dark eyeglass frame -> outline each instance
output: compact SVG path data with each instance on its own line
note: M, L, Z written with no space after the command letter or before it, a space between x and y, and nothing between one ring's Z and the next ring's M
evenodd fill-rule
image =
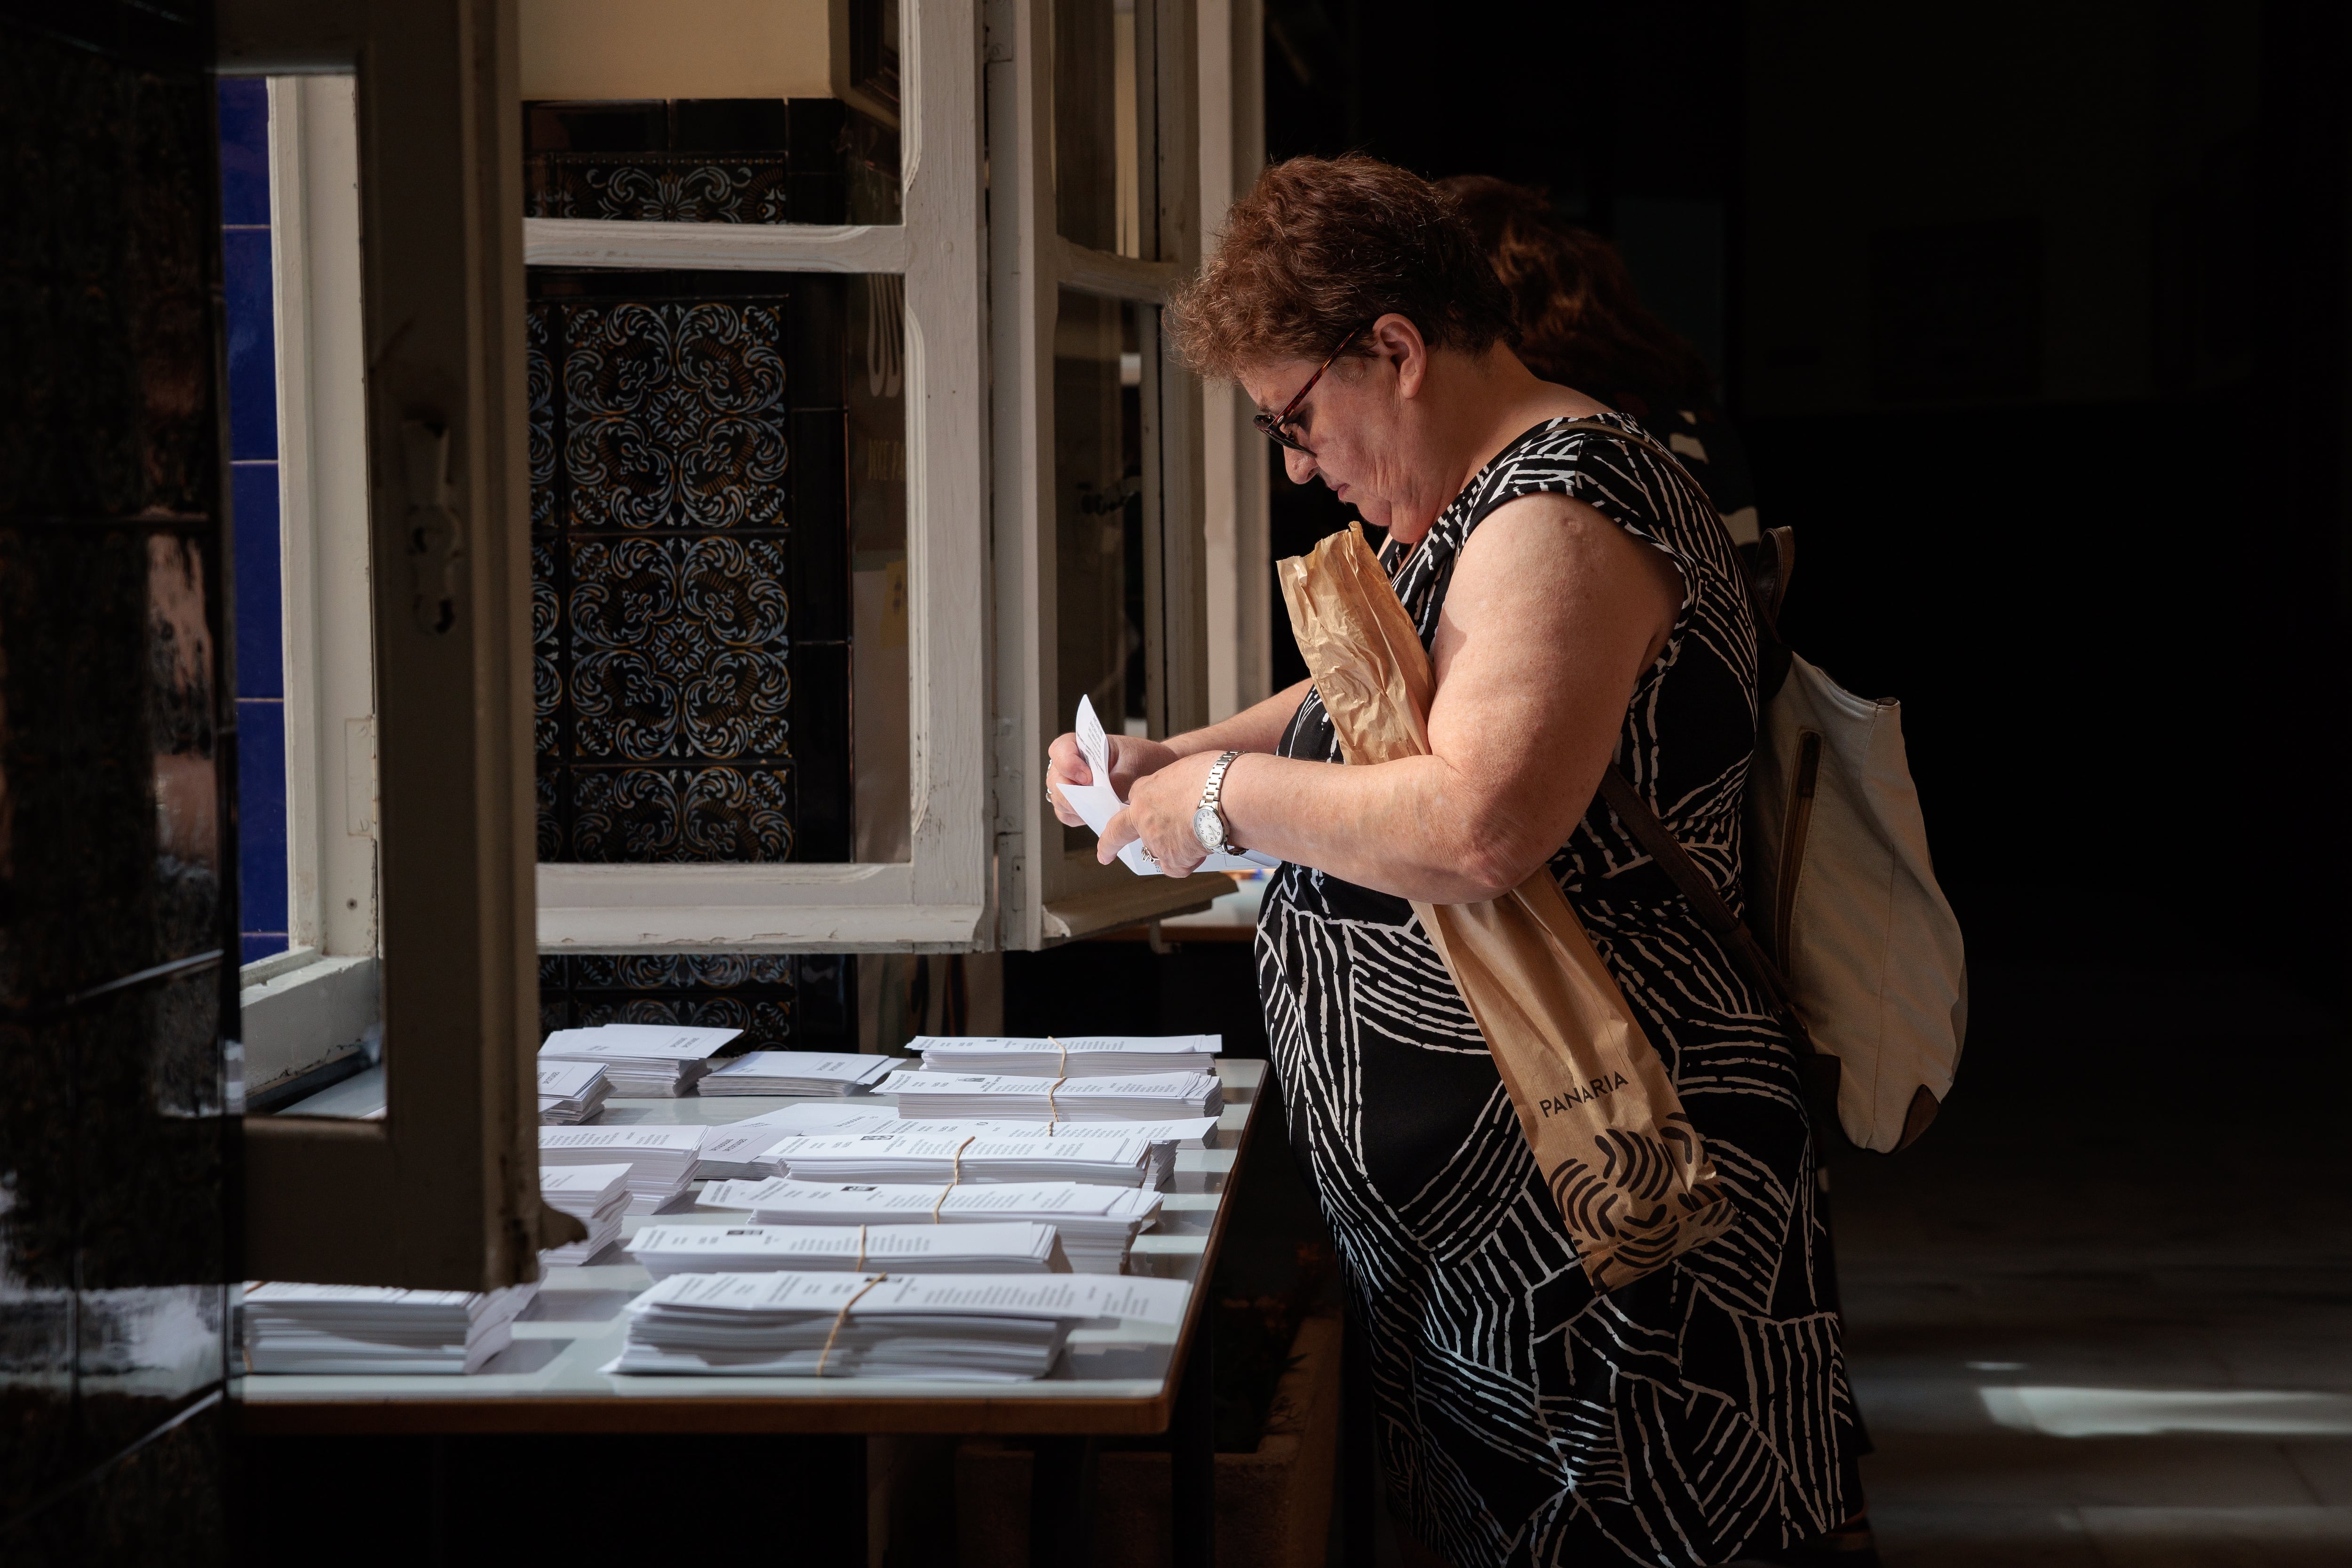
M1311 457L1315 454L1301 443L1284 433L1284 428L1331 365L1360 338L1378 321L1377 317L1349 332L1284 408L1277 414L1258 413L1252 416L1252 423L1258 431L1284 448Z

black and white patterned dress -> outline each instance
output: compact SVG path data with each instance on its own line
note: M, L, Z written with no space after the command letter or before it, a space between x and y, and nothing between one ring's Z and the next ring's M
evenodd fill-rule
M1665 1061L1739 1215L1731 1232L1608 1297L1597 1296L1580 1268L1475 1022L1408 902L1293 864L1276 875L1265 900L1256 952L1271 1047L1296 1151L1335 1235L1357 1319L1367 1327L1391 1504L1425 1543L1460 1568L1633 1562L1711 1565L1832 1528L1847 1515L1837 1464L1852 1413L1814 1193L1812 1154L1792 1051L1755 994L1657 868L1597 800L1549 866ZM1616 758L1666 824L1737 903L1746 769L1756 727L1754 629L1729 538L1713 508L1691 500L1655 456L1555 420L1528 431L1475 477L1402 567L1399 595L1429 644L1458 552L1481 520L1509 499L1543 490L1570 495L1673 558L1687 591L1664 652L1637 685ZM1331 723L1311 691L1282 741L1286 756L1340 762Z

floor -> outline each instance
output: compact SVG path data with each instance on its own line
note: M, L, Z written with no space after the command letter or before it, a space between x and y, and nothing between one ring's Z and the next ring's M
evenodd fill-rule
M2352 1563L2352 1240L2344 1124L2351 1080L2338 1017L2277 982L2239 973L1996 967L1976 975L1970 1053L1944 1118L1917 1148L1892 1160L1850 1155L1832 1165L1852 1368L1877 1450L1864 1465L1883 1554L1889 1568L2224 1568Z

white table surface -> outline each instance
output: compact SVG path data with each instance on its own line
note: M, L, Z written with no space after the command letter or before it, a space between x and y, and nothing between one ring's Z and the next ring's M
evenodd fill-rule
M1170 1376L1178 1330L1125 1320L1073 1330L1067 1352L1048 1376L1026 1383L986 1384L934 1379L608 1374L599 1370L620 1353L625 1305L653 1283L646 1268L609 1247L593 1266L548 1268L537 1299L514 1325L514 1343L477 1374L247 1374L235 1380L234 1394L249 1407L248 1421L281 1407L632 1400L999 1402L1138 1401L1173 1397ZM1129 1272L1200 1283L1213 1263L1210 1246L1231 1191L1230 1175L1256 1108L1266 1064L1257 1059L1218 1061L1224 1101L1216 1149L1177 1150L1175 1190L1164 1194L1156 1226L1133 1240ZM677 1099L612 1099L596 1125L733 1123L797 1101L776 1097L688 1097ZM742 1225L743 1211L693 1208L624 1220L623 1244L646 1224Z

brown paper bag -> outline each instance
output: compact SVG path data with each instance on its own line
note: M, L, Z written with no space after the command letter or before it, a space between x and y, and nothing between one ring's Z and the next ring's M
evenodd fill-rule
M1467 905L1413 904L1486 1040L1536 1159L1595 1288L1607 1292L1727 1230L1735 1215L1664 1066L1547 867L1540 867L1506 898ZM1349 764L1375 763L1429 752L1425 724L1434 686L1430 659L1384 573L1354 524L1276 568L1300 648Z

